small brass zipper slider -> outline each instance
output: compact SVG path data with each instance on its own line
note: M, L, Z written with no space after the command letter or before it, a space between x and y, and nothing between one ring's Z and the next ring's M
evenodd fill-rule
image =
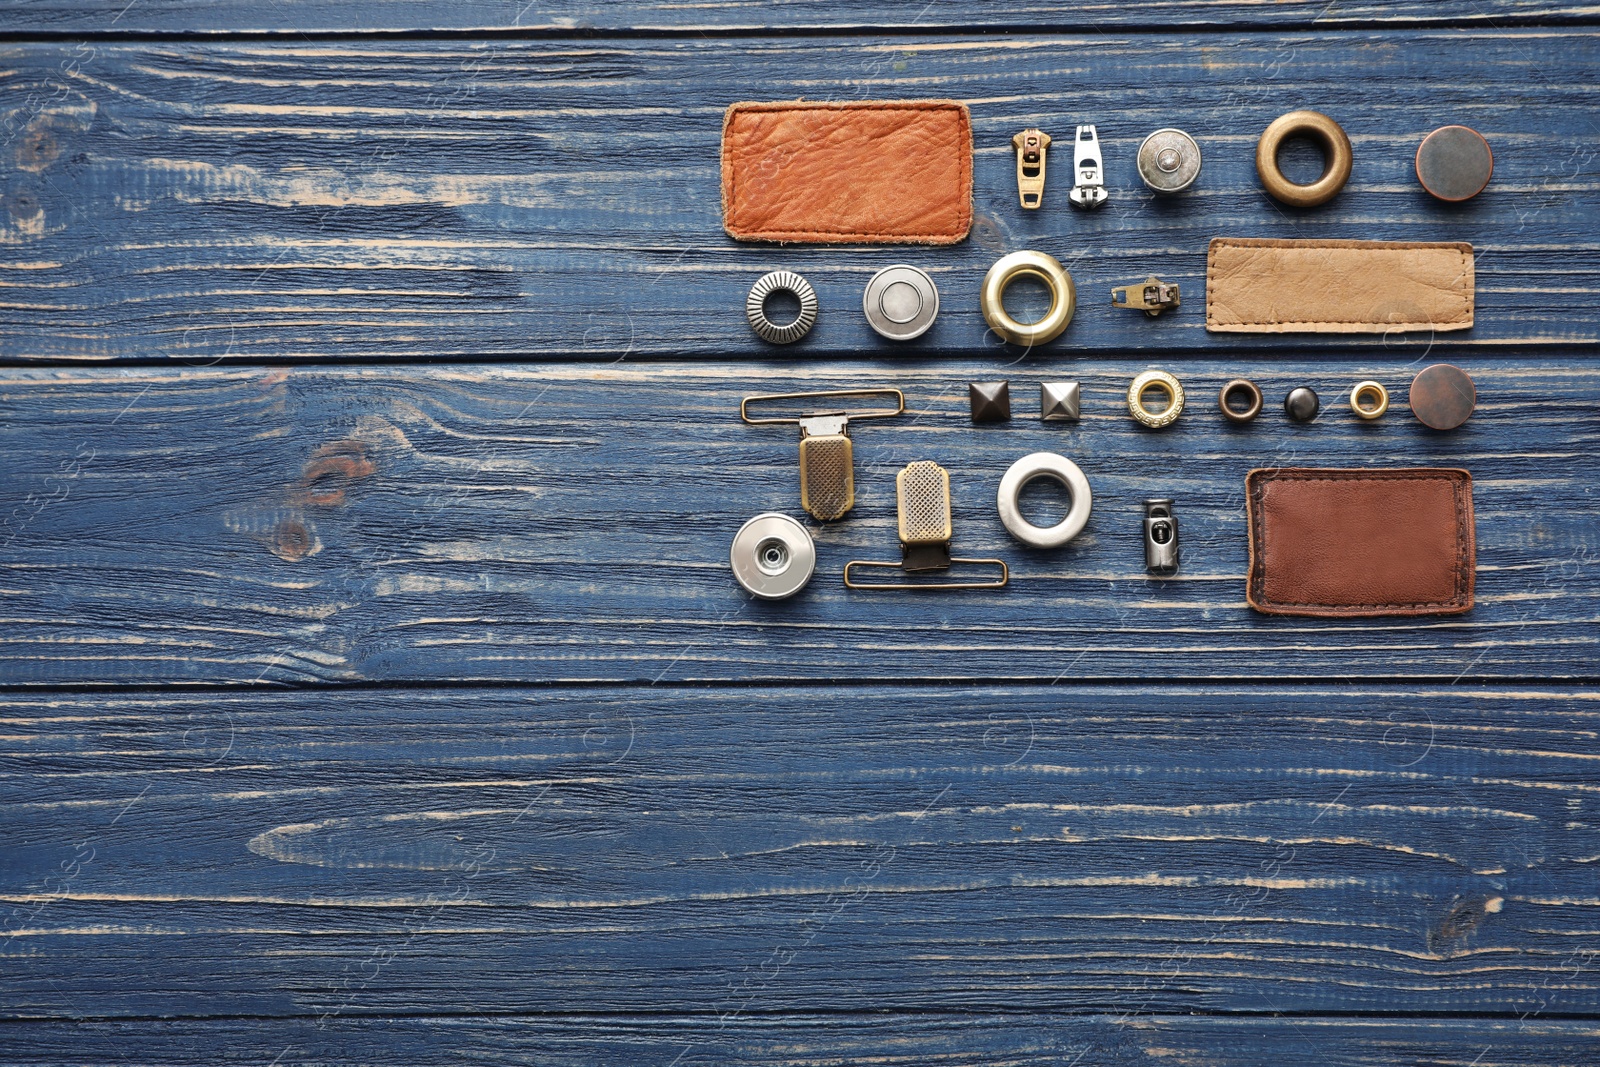
M1017 183L1021 206L1026 209L1036 209L1040 206L1045 182L1047 149L1051 143L1051 137L1036 128L1028 128L1015 135L1012 140L1017 154Z

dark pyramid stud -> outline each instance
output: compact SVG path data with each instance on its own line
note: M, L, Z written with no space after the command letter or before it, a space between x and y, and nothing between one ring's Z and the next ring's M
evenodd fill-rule
M979 424L1009 421L1011 416L1010 406L1009 383L1005 381L994 383L969 383L969 395L972 423Z

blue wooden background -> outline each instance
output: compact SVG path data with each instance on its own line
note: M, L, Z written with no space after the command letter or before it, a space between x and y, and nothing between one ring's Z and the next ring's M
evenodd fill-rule
M0 1064L1277 1064L1582 1065L1600 1063L1600 362L1599 16L1591 6L1525 0L1054 5L912 0L836 3L40 0L0 8ZM954 96L974 111L978 219L971 240L952 249L772 248L731 243L720 230L716 144L728 102ZM1258 617L1243 605L1245 470L1285 465L1464 465L1476 479L1479 605L1463 618L1324 621ZM1470 240L1477 251L1478 326L1464 334L1269 339L1203 332L1203 254L1212 235ZM857 429L859 504L847 521L818 528L819 578L794 602L753 602L728 577L727 541L758 510L798 511L793 432L738 422L745 393L883 384L906 390L907 415ZM1001 593L903 597L846 594L837 573L847 558L895 558L893 471L925 457L951 469L959 551L1008 559L1014 583ZM1328 208L1293 212L1260 193L1252 146L1269 119L1298 106L1331 112L1353 135L1356 176ZM989 262L1022 246L1051 250L1073 270L1083 305L1060 342L1023 354L986 335L975 295ZM1026 551L998 525L994 487L1012 459L1042 448L1075 458L1097 494L1090 528L1062 552ZM1098 123L1113 200L1094 216L1070 212L1059 158L1042 212L1016 208L1011 133ZM1480 128L1496 147L1496 181L1480 199L1453 208L1427 199L1409 170L1419 137L1450 121ZM941 286L943 317L918 343L882 342L857 314L865 278L899 260L926 267ZM823 300L818 328L781 352L756 342L741 315L750 282L779 265L804 272ZM1173 202L1149 197L1131 170L1138 139L1162 124L1188 128L1206 151L1200 186ZM1439 359L1472 371L1481 405L1459 432L1426 432L1403 408L1409 378ZM1119 399L1133 373L1156 365L1182 377L1194 408L1162 434L1134 426ZM1175 496L1185 541L1182 576L1154 582L1141 569L1140 500ZM1154 271L1184 286L1185 307L1157 322L1110 309L1106 290ZM1222 380L1259 380L1274 406L1251 427L1225 425L1211 405ZM976 429L966 419L966 382L1010 379L1015 420ZM1081 424L1037 422L1038 381L1082 381ZM1397 396L1386 420L1358 423L1341 396L1369 376ZM1324 417L1295 427L1274 405L1302 382L1323 393Z

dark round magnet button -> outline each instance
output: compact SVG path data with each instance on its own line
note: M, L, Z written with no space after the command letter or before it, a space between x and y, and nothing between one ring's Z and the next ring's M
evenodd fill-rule
M1297 422L1305 423L1314 420L1320 411L1320 398L1314 390L1308 387L1297 387L1289 392L1284 403L1284 409L1291 419Z
M1488 184L1493 172L1493 155L1487 142L1477 131L1464 126L1452 125L1439 128L1425 137L1418 148L1415 163L1418 179L1427 192L1441 200L1449 202L1465 201L1479 194Z
M1413 413L1424 425L1437 430L1451 430L1463 424L1474 411L1476 398L1475 386L1471 377L1460 368L1447 364L1436 364L1428 367L1418 374L1411 385L1409 401Z

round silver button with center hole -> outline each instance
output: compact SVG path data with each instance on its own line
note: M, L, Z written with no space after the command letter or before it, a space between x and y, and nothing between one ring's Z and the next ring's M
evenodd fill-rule
M864 314L872 328L883 337L893 340L909 340L920 336L930 328L937 316L939 305L938 292L931 277L920 268L901 264L885 268L874 275L865 290L863 301Z
M1085 527L1092 509L1092 495L1087 478L1076 464L1062 456L1047 452L1037 452L1016 460L1003 476L998 493L998 509L1003 524L1010 534L1022 543L1039 548L1055 548L1066 544L1080 534ZM1039 478L1048 478L1063 486L1072 498L1068 515L1062 521L1048 528L1036 526L1022 517L1019 505L1020 494L1026 485Z
M748 592L761 599L780 600L798 593L813 577L816 561L814 541L808 531L795 519L780 513L762 513L747 521L736 534L730 552L730 562L737 581Z

